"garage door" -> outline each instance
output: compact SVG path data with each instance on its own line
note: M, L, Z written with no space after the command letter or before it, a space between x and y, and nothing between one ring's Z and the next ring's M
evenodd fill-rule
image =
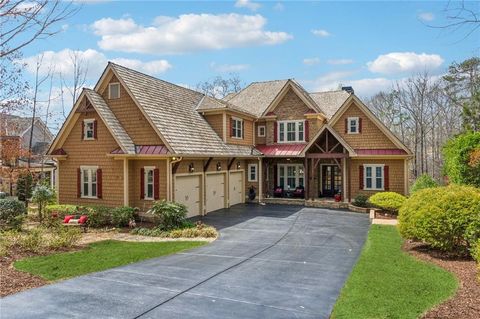
M237 204L242 203L244 198L243 189L243 172L231 172L230 174L229 185L229 194L230 206Z
M225 173L219 173L217 174L206 174L205 190L206 198L206 212L209 212L220 209L225 208Z
M175 191L174 193L175 201L183 204L187 206L188 210L188 217L196 216L201 214L201 175L191 175L189 176L177 176L175 179Z

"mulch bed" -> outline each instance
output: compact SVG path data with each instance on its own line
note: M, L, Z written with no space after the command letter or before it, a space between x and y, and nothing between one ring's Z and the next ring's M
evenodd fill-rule
M478 273L477 264L471 258L461 258L444 253L437 250L433 250L424 244L412 242L405 242L403 249L416 257L420 259L437 265L455 274L459 281L459 287L455 295L441 304L425 313L421 318L428 319L444 319L449 318L476 319L480 318L480 283L478 277Z
M381 219L396 220L397 218L397 216L392 214L381 211L376 211L375 214L375 218L377 219Z
M48 281L37 276L24 272L18 271L13 267L13 263L17 260L29 257L44 255L66 251L78 250L80 247L65 249L52 251L48 251L40 253L28 253L17 250L10 250L10 255L8 256L0 257L0 297L2 297L33 288L39 287L49 283Z

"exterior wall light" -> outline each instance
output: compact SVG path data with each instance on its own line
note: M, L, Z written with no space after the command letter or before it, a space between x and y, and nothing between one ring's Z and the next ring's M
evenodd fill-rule
M216 167L217 171L220 171L222 169L221 164L221 162L217 162Z
M237 169L240 169L241 167L241 163L239 162L238 161L236 165Z
M194 164L192 163L190 163L188 167L188 171L191 173L193 173L195 171Z

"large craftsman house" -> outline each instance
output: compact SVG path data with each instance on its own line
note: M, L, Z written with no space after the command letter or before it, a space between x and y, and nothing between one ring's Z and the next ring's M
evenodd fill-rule
M147 210L154 200L165 199L187 204L190 216L199 215L244 202L251 186L255 187L258 200L263 201L274 197L291 198L305 198L306 203L320 201L336 196L347 203L360 193L369 195L381 191L392 191L404 194L408 191L408 160L413 156L406 146L379 121L375 116L355 95L351 88L328 92L308 93L294 80L283 80L253 83L238 93L231 94L221 100L169 83L110 62L94 89L84 89L47 153L58 160L58 191L60 203L91 205L120 206L125 205Z

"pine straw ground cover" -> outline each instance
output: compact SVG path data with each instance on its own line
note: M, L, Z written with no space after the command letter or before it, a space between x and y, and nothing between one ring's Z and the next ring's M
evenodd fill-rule
M403 247L404 250L417 258L437 265L455 274L459 281L459 287L455 295L451 298L430 310L421 318L428 319L444 319L449 318L476 319L480 318L480 283L477 275L479 270L475 261L466 258L464 259L456 257L434 250L429 249L429 247L418 243L410 242L406 242Z

